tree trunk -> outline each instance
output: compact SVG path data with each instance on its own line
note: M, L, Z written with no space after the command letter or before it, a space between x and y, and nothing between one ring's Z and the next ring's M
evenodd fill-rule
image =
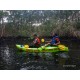
M5 36L4 35L5 27L3 17L2 20L2 26L1 37Z

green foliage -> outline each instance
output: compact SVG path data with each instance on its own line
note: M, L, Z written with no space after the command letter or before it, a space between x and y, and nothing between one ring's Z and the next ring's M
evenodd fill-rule
M76 27L75 28L79 30L80 30L80 21L78 22L76 22Z
M80 11L76 10L43 10L45 11L41 10L1 10L0 13L0 35L1 33L1 31L3 27L1 27L1 26L5 25L5 32L2 34L5 34L5 36L19 36L17 35L26 36L31 36L35 33L38 33L39 36L50 36L51 32L54 31L54 32L59 34L60 36L64 36L68 35L75 36L74 32L75 33L77 34L75 35L79 34L75 32L80 30L80 16L79 18ZM41 25L39 26L34 25L33 27L33 25L35 22L36 24L41 23ZM5 23L4 18L7 18L7 23ZM2 20L2 24L1 22Z

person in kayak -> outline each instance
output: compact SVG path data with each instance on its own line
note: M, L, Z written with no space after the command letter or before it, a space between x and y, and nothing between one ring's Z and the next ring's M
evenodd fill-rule
M45 41L48 43L44 45L46 46L49 45L51 46L54 46L55 44L55 46L60 44L60 40L57 34L53 33L51 33L52 35L52 39L49 41Z
M34 47L38 47L36 48L40 47L40 43L41 43L39 38L36 33L35 35L34 33L34 40L33 41Z

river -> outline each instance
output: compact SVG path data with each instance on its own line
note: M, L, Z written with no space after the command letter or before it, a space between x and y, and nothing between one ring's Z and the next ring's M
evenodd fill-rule
M30 42L28 41L24 38L16 39L16 38L14 39L7 39L9 40L1 39L0 42L0 70L79 70L80 68L80 40L78 39L74 39L70 38L66 39L61 39L61 43L69 47L68 57L64 57L58 56L58 59L57 56L55 60L55 57L52 56L51 53L46 53L45 58L41 55L37 56L31 55L33 54L28 54L28 56L26 52L20 52L17 50L15 45L18 43L19 44L24 44Z

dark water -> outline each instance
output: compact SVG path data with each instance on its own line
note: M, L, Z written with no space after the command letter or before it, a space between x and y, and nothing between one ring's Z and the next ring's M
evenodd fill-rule
M45 53L39 53L39 55L32 55L35 53L31 54L29 52L29 54L25 52L20 52L16 49L15 44L17 43L22 44L29 43L25 40L27 39L22 39L18 40L17 39L13 40L7 40L9 41L2 40L0 44L0 69L3 70L66 70L64 69L69 70L79 70L80 68L80 40L74 39L63 39L62 38L61 43L69 47L69 52L67 54L68 54L66 58L66 55L64 55L64 53L61 54L64 56L58 55L53 56L52 53L48 53L44 54Z

